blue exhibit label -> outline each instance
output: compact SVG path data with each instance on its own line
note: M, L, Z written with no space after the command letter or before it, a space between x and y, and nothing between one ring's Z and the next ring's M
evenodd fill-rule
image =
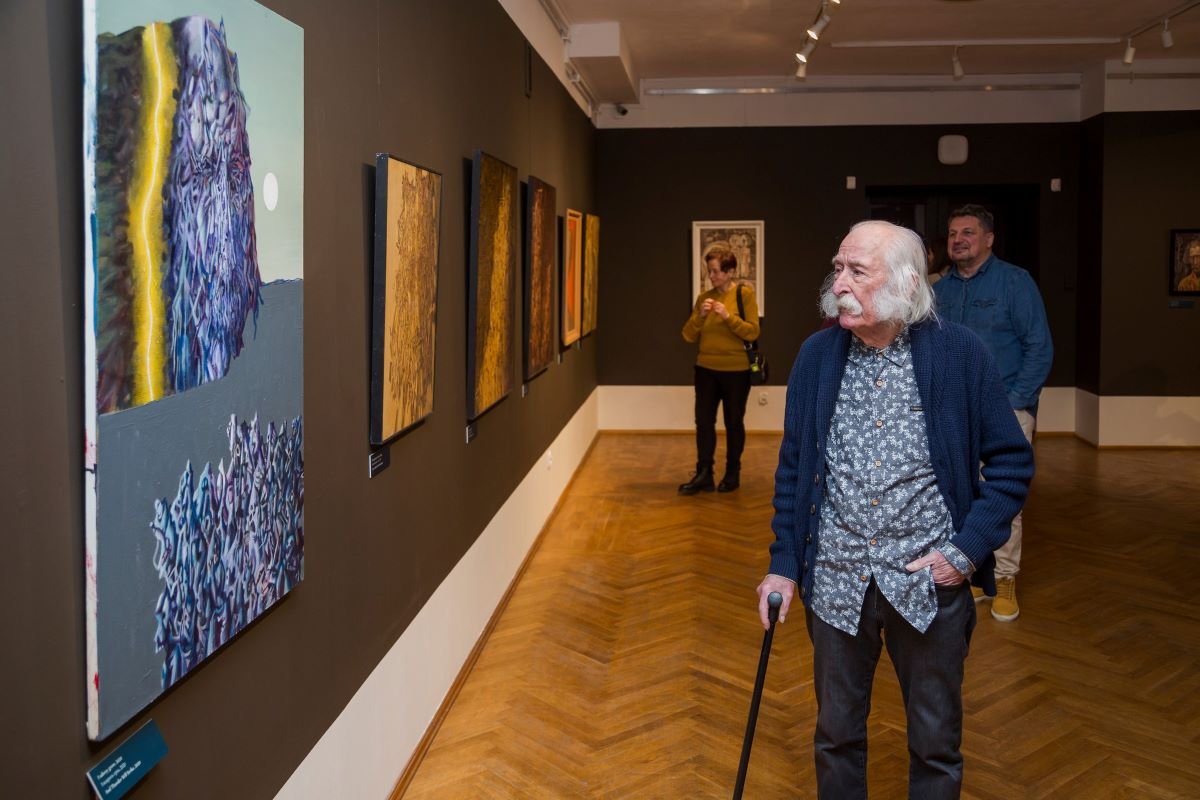
M155 722L150 719L133 735L87 772L87 777L96 795L103 800L116 800L122 797L140 781L167 753L167 747Z

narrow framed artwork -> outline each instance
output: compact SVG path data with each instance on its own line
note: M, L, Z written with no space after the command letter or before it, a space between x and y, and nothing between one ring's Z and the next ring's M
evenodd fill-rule
M228 645L301 583L305 570L303 369L304 249L304 31L251 0L196 3L183 0L89 0L83 4L84 387L85 589L87 732L91 740L103 740Z
M561 291L561 341L563 348L568 347L580 339L582 328L582 253L583 219L581 212L568 209L563 222L562 277L560 281Z
M705 259L711 250L722 249L732 252L737 258L737 281L754 288L760 317L765 316L764 220L752 221L693 221L692 226L692 294L688 301L689 307L694 303L697 296L711 288L707 275Z
M557 256L556 188L530 175L527 185L526 200L524 271L524 380L529 381L548 368L554 359L554 309L553 280Z
M473 159L470 238L468 267L467 352L467 416L470 421L476 419L506 396L511 389L512 377L514 298L519 207L519 186L516 168L482 151L476 151Z
M1174 229L1170 235L1170 261L1168 265L1169 294L1180 296L1200 296L1200 229Z
M375 239L372 290L372 332L370 422L370 444L381 445L424 420L433 410L438 268L442 175L385 154L376 155Z
M583 288L583 318L581 336L588 336L596 330L598 321L598 282L600 218L592 214L585 214L584 227Z

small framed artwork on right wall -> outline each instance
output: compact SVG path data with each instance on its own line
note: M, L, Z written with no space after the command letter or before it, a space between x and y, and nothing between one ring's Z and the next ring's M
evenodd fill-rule
M1168 265L1169 295L1200 296L1200 229L1176 229L1171 231L1170 261Z

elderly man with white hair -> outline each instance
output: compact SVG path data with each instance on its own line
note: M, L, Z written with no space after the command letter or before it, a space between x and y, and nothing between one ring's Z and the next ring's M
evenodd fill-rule
M856 224L842 242L822 292L821 309L840 324L813 335L803 345L789 378L782 443L776 477L769 573L758 586L760 618L767 627L768 593L781 592L780 622L784 621L798 586L813 647L813 671L818 710L814 745L819 798L866 798L866 727L875 667L886 644L905 698L910 758L909 797L925 800L960 797L963 776L961 688L975 612L969 581L994 591L994 551L1008 538L1010 521L1022 506L1033 472L1033 452L1012 412L992 358L979 338L967 328L937 319L925 273L926 251L915 232L884 222L870 221Z

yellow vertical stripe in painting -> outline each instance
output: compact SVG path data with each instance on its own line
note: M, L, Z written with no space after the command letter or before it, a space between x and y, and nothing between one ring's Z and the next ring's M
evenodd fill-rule
M129 201L129 237L132 247L134 358L130 366L132 373L132 405L140 405L157 399L163 395L165 353L164 334L165 303L162 286L164 252L162 187L167 170L175 105L173 93L177 82L177 70L171 44L170 25L155 22L144 29L142 38L143 68L141 107L138 125L138 141Z

